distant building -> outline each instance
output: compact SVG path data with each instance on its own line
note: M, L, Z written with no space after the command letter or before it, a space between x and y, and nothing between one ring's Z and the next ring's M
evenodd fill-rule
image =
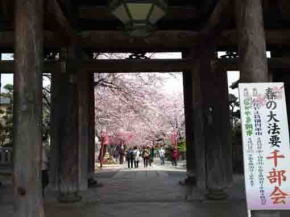
M7 135L7 132L3 131L2 132L3 128L2 127L5 127L7 124L4 117L7 113L6 112L9 106L10 106L11 100L10 98L1 96L0 99L0 125L2 126L1 128L0 137L1 137L0 141L0 145L5 145L10 143L9 137L4 135Z
M9 106L11 101L10 98L6 97L0 96L0 110L5 111L6 111L8 106Z

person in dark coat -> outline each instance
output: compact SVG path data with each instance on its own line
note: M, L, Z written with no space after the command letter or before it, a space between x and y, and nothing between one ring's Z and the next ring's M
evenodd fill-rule
M173 166L177 166L178 152L178 150L175 146L172 151L172 164Z
M130 147L127 151L126 157L127 159L128 164L128 168L133 168L134 156L132 147L131 149Z
M150 156L149 163L150 167L151 167L154 160L154 146L151 146L150 149Z

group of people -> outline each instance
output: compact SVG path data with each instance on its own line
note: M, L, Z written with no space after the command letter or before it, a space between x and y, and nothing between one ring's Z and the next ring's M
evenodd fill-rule
M146 146L139 148L136 145L134 148L130 148L127 150L126 151L126 159L128 164L128 168L133 168L133 164L135 169L139 167L139 162L141 162L143 158L143 162L144 168L151 166L151 165L154 159L154 147Z
M139 162L141 162L143 158L143 165L145 169L149 166L151 167L154 160L155 152L155 150L153 146L149 146L138 147L136 146L132 148L127 149L125 152L126 160L128 164L128 168L138 168L139 166ZM157 153L160 159L160 163L161 165L165 165L165 149L161 146ZM178 153L178 149L174 148L171 153L172 164L173 166L177 166Z

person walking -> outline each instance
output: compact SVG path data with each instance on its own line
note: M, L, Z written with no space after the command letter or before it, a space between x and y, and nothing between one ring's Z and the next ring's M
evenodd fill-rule
M149 163L150 157L150 148L148 145L147 147L143 149L143 153L142 156L143 154L144 164L144 168L147 168Z
M178 152L178 151L177 147L174 147L172 151L172 164L173 166L177 166Z
M41 167L41 174L42 190L42 194L44 197L45 193L45 189L46 187L49 183L48 166L49 161L48 160L48 150L47 150L49 145L48 144L48 138L47 136L43 136L42 141L42 150Z
M153 144L150 148L150 152L149 165L151 167L154 160L154 147Z
M165 165L165 151L162 145L160 149L159 148L159 153L160 163L161 165Z
M140 157L140 152L138 148L136 147L138 146L135 146L133 152L134 166L136 168L138 168Z
M119 148L119 163L122 164L124 163L125 149L124 145L120 145L122 146Z
M128 164L128 168L133 168L133 160L134 162L133 156L133 152L132 148L129 148L127 151L126 157L127 159Z

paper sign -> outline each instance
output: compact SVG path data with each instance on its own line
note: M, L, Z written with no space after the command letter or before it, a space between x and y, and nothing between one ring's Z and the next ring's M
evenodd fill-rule
M241 83L239 86L239 91L241 114L242 135L243 139L244 169L247 201L248 209L253 210L282 209L290 209L290 149L287 117L284 88L284 83Z

